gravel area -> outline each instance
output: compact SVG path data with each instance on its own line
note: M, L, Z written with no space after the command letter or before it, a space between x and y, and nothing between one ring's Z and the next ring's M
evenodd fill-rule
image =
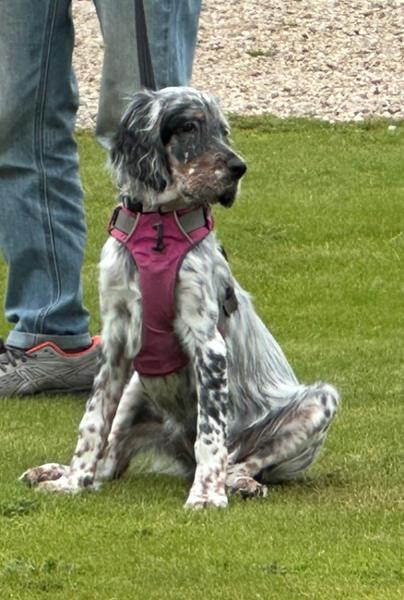
M345 120L359 121L372 117L386 117L395 120L404 119L404 0L366 1L362 0L203 0L197 52L194 67L193 85L217 95L226 111L242 114L258 114L269 113L279 116L310 116L330 121ZM81 100L78 122L79 127L93 127L96 112L103 48L98 24L92 0L72 0L76 31L76 44L74 62L79 83Z

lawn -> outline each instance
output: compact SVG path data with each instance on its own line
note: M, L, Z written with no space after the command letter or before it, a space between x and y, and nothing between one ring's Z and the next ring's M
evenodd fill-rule
M320 379L333 383L342 393L342 408L319 459L302 482L274 488L268 498L254 502L231 498L229 509L190 513L181 509L187 494L187 484L173 477L148 474L132 468L122 481L110 483L99 493L73 497L46 496L25 488L16 479L25 468L51 460L65 462L70 458L85 400L83 396L42 396L1 401L0 574L0 600L10 599L189 600L402 599L404 595L403 509L404 407L403 399L404 297L404 123L391 132L385 122L357 125L325 125L307 120L234 119L233 138L249 165L239 201L231 210L215 209L217 229L237 278L252 294L258 311L282 346L301 380L311 382ZM97 261L116 194L104 167L105 157L89 134L80 134L79 141L89 229L89 239L83 275L87 305L92 313L92 332L99 331L97 291Z

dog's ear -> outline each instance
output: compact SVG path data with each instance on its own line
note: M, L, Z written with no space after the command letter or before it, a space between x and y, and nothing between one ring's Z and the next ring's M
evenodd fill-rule
M137 181L147 188L151 188L158 193L163 191L171 180L166 152L161 137L160 103L156 96L153 92L139 92L135 96L125 113L121 121L116 134L113 140L110 157L112 166L117 173L119 180L129 178L134 185Z

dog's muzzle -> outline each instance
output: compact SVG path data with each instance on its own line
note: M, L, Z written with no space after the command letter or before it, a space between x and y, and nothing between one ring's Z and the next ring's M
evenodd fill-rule
M235 155L233 155L226 163L229 175L229 184L225 190L218 196L218 202L225 207L229 207L233 204L237 194L238 185L239 181L245 173L247 169L246 164L240 158Z

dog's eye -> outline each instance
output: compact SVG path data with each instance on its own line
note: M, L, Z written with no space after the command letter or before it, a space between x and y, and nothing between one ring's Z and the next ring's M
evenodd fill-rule
M195 123L191 121L189 121L180 126L177 130L177 133L189 133L193 132L197 130L197 127Z

